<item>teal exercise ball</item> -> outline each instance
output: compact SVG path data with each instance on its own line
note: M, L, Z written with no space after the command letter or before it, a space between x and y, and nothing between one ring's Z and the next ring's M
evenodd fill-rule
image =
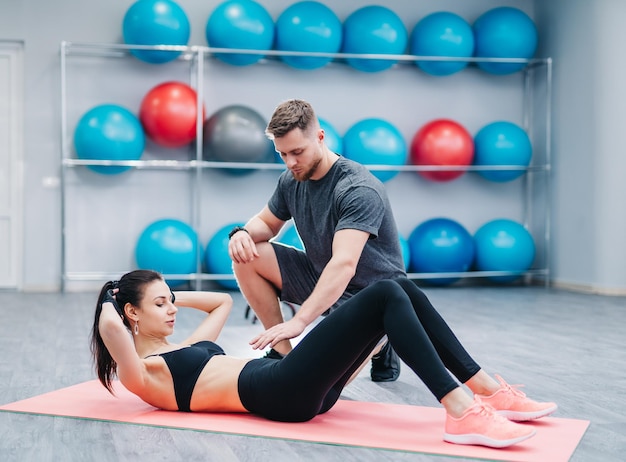
M296 248L300 250L305 250L304 245L294 224L292 223L285 227L281 233L277 236L277 242Z
M342 23L332 10L328 6L316 1L303 1L292 4L281 13L276 22L276 38L275 49L283 51L327 53L331 54L339 52L342 42ZM310 56L291 56L283 55L279 58L287 64L295 68L306 70L318 69L330 62L334 58L326 56L322 57Z
M197 269L197 261L199 249L199 241L196 233L190 225L178 219L160 219L147 226L138 238L135 250L136 263L140 269L148 269L171 275L183 275L195 273ZM185 281L175 280L167 280L171 286L177 286L185 283Z
M497 121L484 126L474 137L475 150L473 163L477 166L514 166L527 167L530 163L532 155L532 147L530 139L525 130L513 123L505 121ZM513 180L523 175L526 170L479 170L478 174L488 180L496 182L505 182Z
M474 234L476 253L475 268L480 271L507 271L521 273L530 269L535 258L536 250L534 240L531 234L522 224L510 219L495 219L484 224ZM520 274L488 277L495 282L510 282L519 278Z
M418 273L454 273L470 271L474 259L475 251L474 240L465 227L453 219L442 217L427 220L416 227L409 236L410 260L410 271ZM427 279L431 283L437 285L445 285L455 283L459 278L455 277Z
M473 27L475 42L475 56L486 58L514 58L531 59L535 54L538 42L538 35L536 26L531 18L521 10L511 7L499 7L486 11L474 22ZM501 75L514 73L524 68L527 63L504 63L480 61L476 65L481 69L489 73Z
M77 157L84 160L96 160L129 161L139 160L145 148L145 137L143 129L138 117L122 106L110 104L104 104L92 108L81 117L76 127L74 135L74 145ZM132 168L128 166L89 166L87 167L98 173L111 175L120 173Z
M124 43L130 45L172 45L183 46L187 45L190 35L190 26L188 18L184 10L175 2L171 0L139 0L128 8L123 20L123 35ZM156 64L166 63L175 59L180 55L181 51L150 50L131 49L130 53L137 58L145 62Z
M236 223L230 223L219 228L208 241L205 252L205 265L208 272L214 274L234 275L232 267L233 263L229 255L228 249L229 241L229 232L236 226L245 226L241 221ZM236 279L218 279L216 281L221 287L232 290L238 289L238 285Z
M413 28L410 39L410 51L412 55L420 56L449 57L472 58L474 50L474 35L471 25L460 16L450 12L437 12L428 15L419 21ZM422 71L435 76L445 76L453 74L467 67L469 61L431 61L419 60L415 63Z
M401 252L403 259L404 266L407 271L409 270L410 262L410 247L407 239L401 234L399 234L399 240L400 244Z
M365 165L382 165L401 166L406 164L408 155L406 143L400 131L392 124L384 119L376 118L368 118L357 122L348 129L344 136L343 148L345 157ZM399 170L372 170L372 174L383 182L389 181L398 174Z
M349 54L375 54L398 55L405 53L408 40L408 32L400 17L392 10L386 7L378 5L371 5L357 9L346 18L343 24L343 37L342 52ZM351 57L346 59L347 63L357 70L365 72L379 72L390 68L396 63L397 59L364 59Z
M210 15L206 25L205 34L209 47L218 48L267 51L272 49L275 33L275 25L271 16L261 4L252 0L230 0L221 3ZM228 64L239 66L246 66L256 63L264 57L265 53L256 54L215 52L216 58Z
M333 125L325 119L319 117L320 128L324 130L325 134L325 138L324 140L327 147L333 152L339 154L343 154L343 140L339 132L335 129Z

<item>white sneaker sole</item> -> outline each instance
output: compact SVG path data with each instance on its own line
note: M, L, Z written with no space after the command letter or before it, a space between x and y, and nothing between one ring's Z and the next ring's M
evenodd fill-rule
M506 440L497 440L478 434L463 434L461 435L444 433L444 441L455 444L468 445L480 445L495 448L504 448L518 443L530 438L536 434L536 430L533 429L531 433L519 437Z
M506 410L496 410L496 413L512 421L524 421L533 420L548 416L556 411L559 406L555 405L553 406L542 410L531 412L521 412Z

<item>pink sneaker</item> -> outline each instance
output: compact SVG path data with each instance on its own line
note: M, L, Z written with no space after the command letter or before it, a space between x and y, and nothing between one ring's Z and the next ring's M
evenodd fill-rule
M478 395L481 401L489 405L495 409L497 413L513 421L523 421L541 418L550 415L557 409L557 405L552 402L537 402L527 398L525 394L507 383L499 376L499 375L495 375L501 385L500 389L491 395L487 396L483 395Z
M468 408L461 417L457 418L447 415L445 426L444 441L457 444L474 445L481 445L496 448L504 448L525 440L533 436L536 432L534 428L513 422L497 414L493 408L481 402L479 398L475 398L475 404Z

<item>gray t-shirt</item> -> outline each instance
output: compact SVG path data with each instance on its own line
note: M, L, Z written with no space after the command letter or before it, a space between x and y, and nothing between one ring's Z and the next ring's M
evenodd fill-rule
M348 287L348 291L357 291L378 280L406 276L397 228L390 204L383 184L362 165L341 156L322 179L300 182L294 179L292 173L287 170L281 174L274 192L268 203L269 210L280 219L286 221L292 218L304 245L307 254L318 273L322 272L332 255L332 243L335 232L344 229L355 229L369 233L370 237L364 248L356 273Z

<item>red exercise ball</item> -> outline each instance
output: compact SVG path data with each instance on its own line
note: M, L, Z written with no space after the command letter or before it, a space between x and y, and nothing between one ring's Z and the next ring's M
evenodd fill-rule
M185 83L171 81L160 84L151 89L144 97L140 107L139 118L148 137L158 144L167 147L180 147L188 144L196 138L197 114L197 94L195 90ZM204 119L205 112L203 106L202 122Z
M411 164L418 165L449 166L468 166L472 164L474 155L474 146L473 137L463 126L456 122L448 119L438 119L425 124L413 137L410 149ZM451 170L449 171L418 171L421 176L433 181L450 181L462 175L465 170Z

